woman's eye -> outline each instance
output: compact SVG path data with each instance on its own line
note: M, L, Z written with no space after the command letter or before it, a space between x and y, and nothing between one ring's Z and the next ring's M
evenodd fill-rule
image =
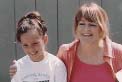
M98 26L95 24L89 24L89 26L94 27Z
M84 26L86 24L84 23L79 23L79 25Z
M84 23L80 23L80 25L86 25Z
M88 27L97 27L97 24L93 23L85 23L81 22L80 21L79 26L83 27L87 26Z

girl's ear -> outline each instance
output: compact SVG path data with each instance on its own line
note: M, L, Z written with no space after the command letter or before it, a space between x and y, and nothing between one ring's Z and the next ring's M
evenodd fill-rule
M48 44L48 35L46 33L43 38L45 46L46 45Z

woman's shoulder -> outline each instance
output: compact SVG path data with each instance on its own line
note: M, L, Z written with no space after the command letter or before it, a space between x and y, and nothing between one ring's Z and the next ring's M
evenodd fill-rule
M74 48L79 41L80 40L75 40L71 42L66 44L62 44L59 48L59 51L66 51L72 49L70 48Z
M116 43L117 42L112 42L112 48L116 51L118 51L122 53L122 44Z
M122 66L122 45L118 43L114 42L112 42L112 50L115 58L114 59L120 63L121 63Z
M73 42L66 44L62 44L59 48L57 55L61 60L64 60L65 58L69 58L74 55L71 54L74 53L76 50L77 45L79 42L79 40L74 40Z
M114 42L112 42L112 47L114 56L113 61L114 61L113 64L116 71L120 70L121 68L122 70L122 45L118 43Z

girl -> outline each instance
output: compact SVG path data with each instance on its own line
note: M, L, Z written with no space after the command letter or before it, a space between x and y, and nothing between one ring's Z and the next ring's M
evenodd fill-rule
M17 41L21 44L22 48L24 51L26 55L18 60L17 60L16 64L15 64L17 68L17 72L16 73L12 79L11 82L65 82L67 81L66 77L67 75L65 66L58 58L53 55L49 53L45 50L45 46L47 45L48 41L47 29L45 25L45 23L42 19L39 13L35 11L28 13L19 20L17 27L17 31L16 35Z

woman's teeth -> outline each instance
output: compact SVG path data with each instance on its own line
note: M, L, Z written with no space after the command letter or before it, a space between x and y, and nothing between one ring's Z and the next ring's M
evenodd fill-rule
M82 34L83 36L87 36L88 37L93 35L91 34Z

